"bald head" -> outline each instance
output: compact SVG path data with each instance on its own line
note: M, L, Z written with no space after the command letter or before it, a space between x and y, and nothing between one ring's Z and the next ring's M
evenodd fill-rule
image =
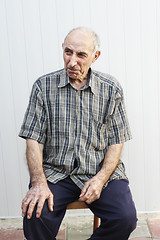
M100 43L98 35L92 30L88 28L84 27L79 27L72 29L67 35L65 39L64 40L64 44L67 38L72 36L73 33L78 35L77 36L77 37L84 35L88 37L92 41L93 47L93 53L97 53L95 52L99 51L100 45Z

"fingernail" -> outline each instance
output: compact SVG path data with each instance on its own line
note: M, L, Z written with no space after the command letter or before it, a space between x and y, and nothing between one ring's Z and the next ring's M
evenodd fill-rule
M31 216L27 215L27 219L30 219L30 217Z

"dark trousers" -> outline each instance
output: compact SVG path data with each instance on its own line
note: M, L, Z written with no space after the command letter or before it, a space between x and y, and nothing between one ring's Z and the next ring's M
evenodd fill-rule
M135 229L137 220L135 207L132 198L130 190L128 186L128 182L124 180L115 180L110 182L106 188L102 191L100 199L97 200L88 206L95 215L101 219L100 225L95 231L89 239L92 240L127 240L131 232ZM78 199L81 191L69 177L55 184L47 182L54 196L54 211L52 212L48 211L47 200L45 203L42 212L41 217L37 219L35 216L35 210L32 217L29 221L25 216L24 221L24 225L23 225L25 237L29 240L56 240L56 236L58 232L61 222L65 214L67 204L74 201Z

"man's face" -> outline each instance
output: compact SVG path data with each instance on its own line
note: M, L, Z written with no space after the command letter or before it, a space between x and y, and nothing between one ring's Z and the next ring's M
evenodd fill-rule
M69 77L75 80L79 80L82 81L87 75L89 69L92 63L96 61L100 54L100 52L93 54L94 49L93 38L92 38L90 33L84 31L76 30L72 32L71 32L67 38L66 39L63 45L63 50L64 66L67 73Z

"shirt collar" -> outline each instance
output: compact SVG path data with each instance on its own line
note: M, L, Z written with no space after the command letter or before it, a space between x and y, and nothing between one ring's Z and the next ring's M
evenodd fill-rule
M90 69L90 76L89 81L89 85L93 94L95 95L97 93L96 89L97 89L96 85L95 76L93 73L93 71L94 70Z
M66 69L64 69L61 74L58 87L60 87L58 88L64 87L68 84L70 83L69 78L66 71L64 70Z

